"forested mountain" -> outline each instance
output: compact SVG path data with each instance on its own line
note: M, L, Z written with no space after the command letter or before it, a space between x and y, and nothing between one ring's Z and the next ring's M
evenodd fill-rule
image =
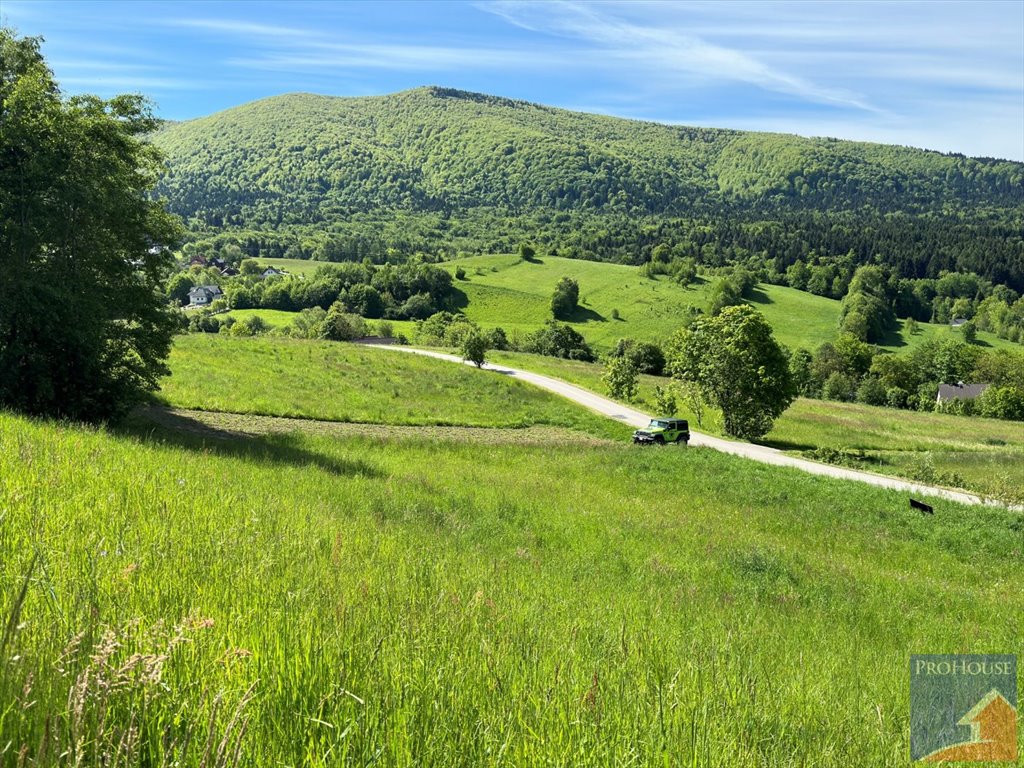
M795 262L843 257L886 264L905 277L936 277L941 270L973 271L993 281L1024 290L1024 164L874 144L763 133L671 126L580 113L432 86L381 97L339 98L296 93L254 102L204 118L164 126L153 139L166 152L170 169L158 190L198 235L232 231L251 255L385 260L389 252L508 251L527 238L560 255L641 263L663 242L703 262L719 265L754 258L772 262L779 273Z

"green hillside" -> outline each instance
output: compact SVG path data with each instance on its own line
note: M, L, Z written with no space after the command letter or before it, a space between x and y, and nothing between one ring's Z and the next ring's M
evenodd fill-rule
M920 650L958 648L969 637L973 651L1021 654L1020 513L937 502L933 517L908 509L906 494L766 466L707 450L643 450L605 441L522 443L520 430L423 428L423 434L312 432L304 422L228 421L215 414L169 412L122 429L94 429L0 414L0 612L5 624L0 694L6 755L27 755L32 765L62 765L79 749L85 764L305 766L366 765L505 765L714 765L725 754L733 765L899 766L907 763L907 657ZM213 763L206 750L229 756Z
M579 282L581 307L569 321L597 348L607 349L624 336L661 343L677 330L687 306L707 310L710 280L702 280L686 288L663 276L647 278L635 267L552 257L546 257L535 262L524 262L514 256L477 256L440 265L454 274L460 266L465 272L465 280L456 281L462 312L486 328L500 326L508 332L534 330L551 316L550 299L559 278L569 276ZM813 349L837 336L841 302L783 286L759 284L749 302L771 322L777 338L791 348ZM892 333L883 346L898 351L912 348L927 338L952 332L947 326L919 322L918 333L911 336L900 329ZM977 338L986 346L1020 349L1019 345L980 331ZM612 317L616 309L620 319Z
M1024 200L1024 164L874 144L655 124L580 113L442 88L422 88L386 96L347 98L294 94L257 101L200 119L167 125L153 139L167 155L170 170L158 189L197 233L238 232L250 255L387 258L388 251L510 251L521 239L532 238L563 254L638 262L658 241L688 242L710 259L762 252L784 266L813 252L839 257L852 250L861 262L878 255L907 277L937 276L939 269L969 269L993 280L1024 288L1024 252L1021 248L1021 205Z

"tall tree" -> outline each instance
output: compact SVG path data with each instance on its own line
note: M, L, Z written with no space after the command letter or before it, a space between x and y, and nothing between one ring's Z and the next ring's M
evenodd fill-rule
M143 139L158 126L145 100L139 96L119 96L106 101L93 96L63 97L40 52L38 38L18 38L11 30L0 28L0 275L0 403L23 411L91 420L108 419L122 414L146 392L156 388L177 322L165 299L163 281L173 262L168 249L180 238L179 223L150 194L162 166L158 151Z
M718 316L698 318L689 328L678 331L669 343L669 369L674 377L696 384L704 392L709 403L722 410L725 431L731 435L748 439L761 437L769 431L774 421L790 405L796 394L785 353L772 335L771 327L760 313L747 305L726 307Z
M579 287L578 282L567 276L561 278L556 286L551 302L551 308L553 316L558 319L566 319L577 309L579 298Z

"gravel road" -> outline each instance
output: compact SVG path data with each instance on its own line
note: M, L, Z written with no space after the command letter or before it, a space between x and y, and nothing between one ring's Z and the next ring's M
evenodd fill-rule
M701 446L768 464L795 468L812 474L855 481L923 496L939 497L964 504L984 504L995 503L969 493L915 483L897 478L815 462L789 455L770 447L720 438L696 432L691 429L690 445ZM603 415L634 427L643 427L649 423L651 416L642 412L556 378L506 366L486 363L482 368L527 382L567 398ZM380 348L472 365L456 355L404 346L381 346Z

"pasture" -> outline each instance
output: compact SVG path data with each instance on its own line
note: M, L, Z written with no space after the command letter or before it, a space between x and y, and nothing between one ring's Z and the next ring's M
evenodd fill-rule
M0 414L0 656L0 762L31 765L102 764L293 766L720 765L898 766L908 760L908 654L953 651L1024 653L1019 627L1024 619L1024 521L1019 513L938 502L935 516L920 516L902 494L757 464L703 449L645 450L589 437L579 444L521 443L522 430L486 429L488 441L462 439L437 426L417 434L337 434L269 429L259 418L170 411L155 420L142 413L127 428L97 429Z

